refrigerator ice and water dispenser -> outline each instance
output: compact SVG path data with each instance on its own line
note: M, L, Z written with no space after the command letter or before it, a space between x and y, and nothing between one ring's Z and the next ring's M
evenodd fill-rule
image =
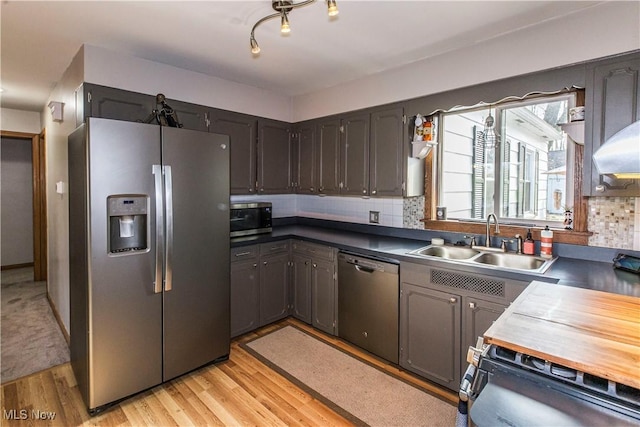
M109 226L109 246L108 250L110 254L146 251L148 248L147 230L148 196L112 195L107 198Z

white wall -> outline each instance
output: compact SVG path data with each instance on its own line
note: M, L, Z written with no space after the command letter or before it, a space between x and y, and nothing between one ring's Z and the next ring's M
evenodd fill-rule
M46 128L46 181L47 215L48 275L47 282L49 295L68 332L70 331L69 302L69 227L68 194L56 194L56 183L62 181L68 187L67 137L75 128L75 100L74 91L83 82L84 52L81 48L51 94L47 102L55 101L64 103L62 122L54 122L46 106L43 112L44 124Z
M1 213L1 266L6 266L32 263L34 259L33 246L33 202L32 153L31 140L6 137L2 137L1 154Z
M290 122L292 121L291 99L287 96L281 95L254 87L229 81L199 73L122 54L90 45L84 45L85 63L84 80L91 83L154 95L161 92L168 98L233 111Z
M41 112L26 111L3 108L0 108L0 129L4 131L9 131L27 133L38 134L42 131L41 116Z
M609 2L558 20L551 20L474 46L451 52L317 92L293 98L294 122L427 95L499 79L543 70L633 50L640 48L640 2Z

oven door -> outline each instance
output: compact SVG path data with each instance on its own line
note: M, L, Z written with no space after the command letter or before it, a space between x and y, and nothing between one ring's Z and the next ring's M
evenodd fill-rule
M481 427L490 426L545 426L638 426L640 422L640 408L633 405L618 401L563 382L535 374L518 367L507 365L484 358L481 362L476 381L484 384L480 390L472 399L469 412L470 424Z

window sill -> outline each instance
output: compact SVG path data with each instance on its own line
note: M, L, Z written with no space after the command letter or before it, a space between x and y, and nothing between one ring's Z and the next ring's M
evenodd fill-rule
M482 223L444 220L430 220L422 219L426 230L440 230L444 231L465 233L477 235L484 235L486 232L486 224ZM593 233L571 230L567 230L566 229L553 229L553 242L587 246L589 237ZM525 239L529 227L506 225L501 224L498 236L503 238L512 239L516 234L520 234ZM540 227L531 227L532 236L534 240L539 241L541 231L544 229ZM493 223L491 229L493 235Z

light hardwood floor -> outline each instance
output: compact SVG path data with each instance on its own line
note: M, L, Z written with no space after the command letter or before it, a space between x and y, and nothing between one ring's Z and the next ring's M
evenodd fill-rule
M365 359L381 368L433 392L454 404L458 401L456 394L433 385L365 353L337 338L330 336L294 319L289 318L232 341L229 361L206 367L128 399L94 417L88 416L69 363L2 385L2 410L0 426L66 426L85 425L108 426L175 426L191 425L320 426L342 426L351 424L312 396L260 362L241 347L240 343L265 334L285 324L292 324L320 337L348 352ZM33 418L39 412L43 417L55 413L53 420L40 420Z

